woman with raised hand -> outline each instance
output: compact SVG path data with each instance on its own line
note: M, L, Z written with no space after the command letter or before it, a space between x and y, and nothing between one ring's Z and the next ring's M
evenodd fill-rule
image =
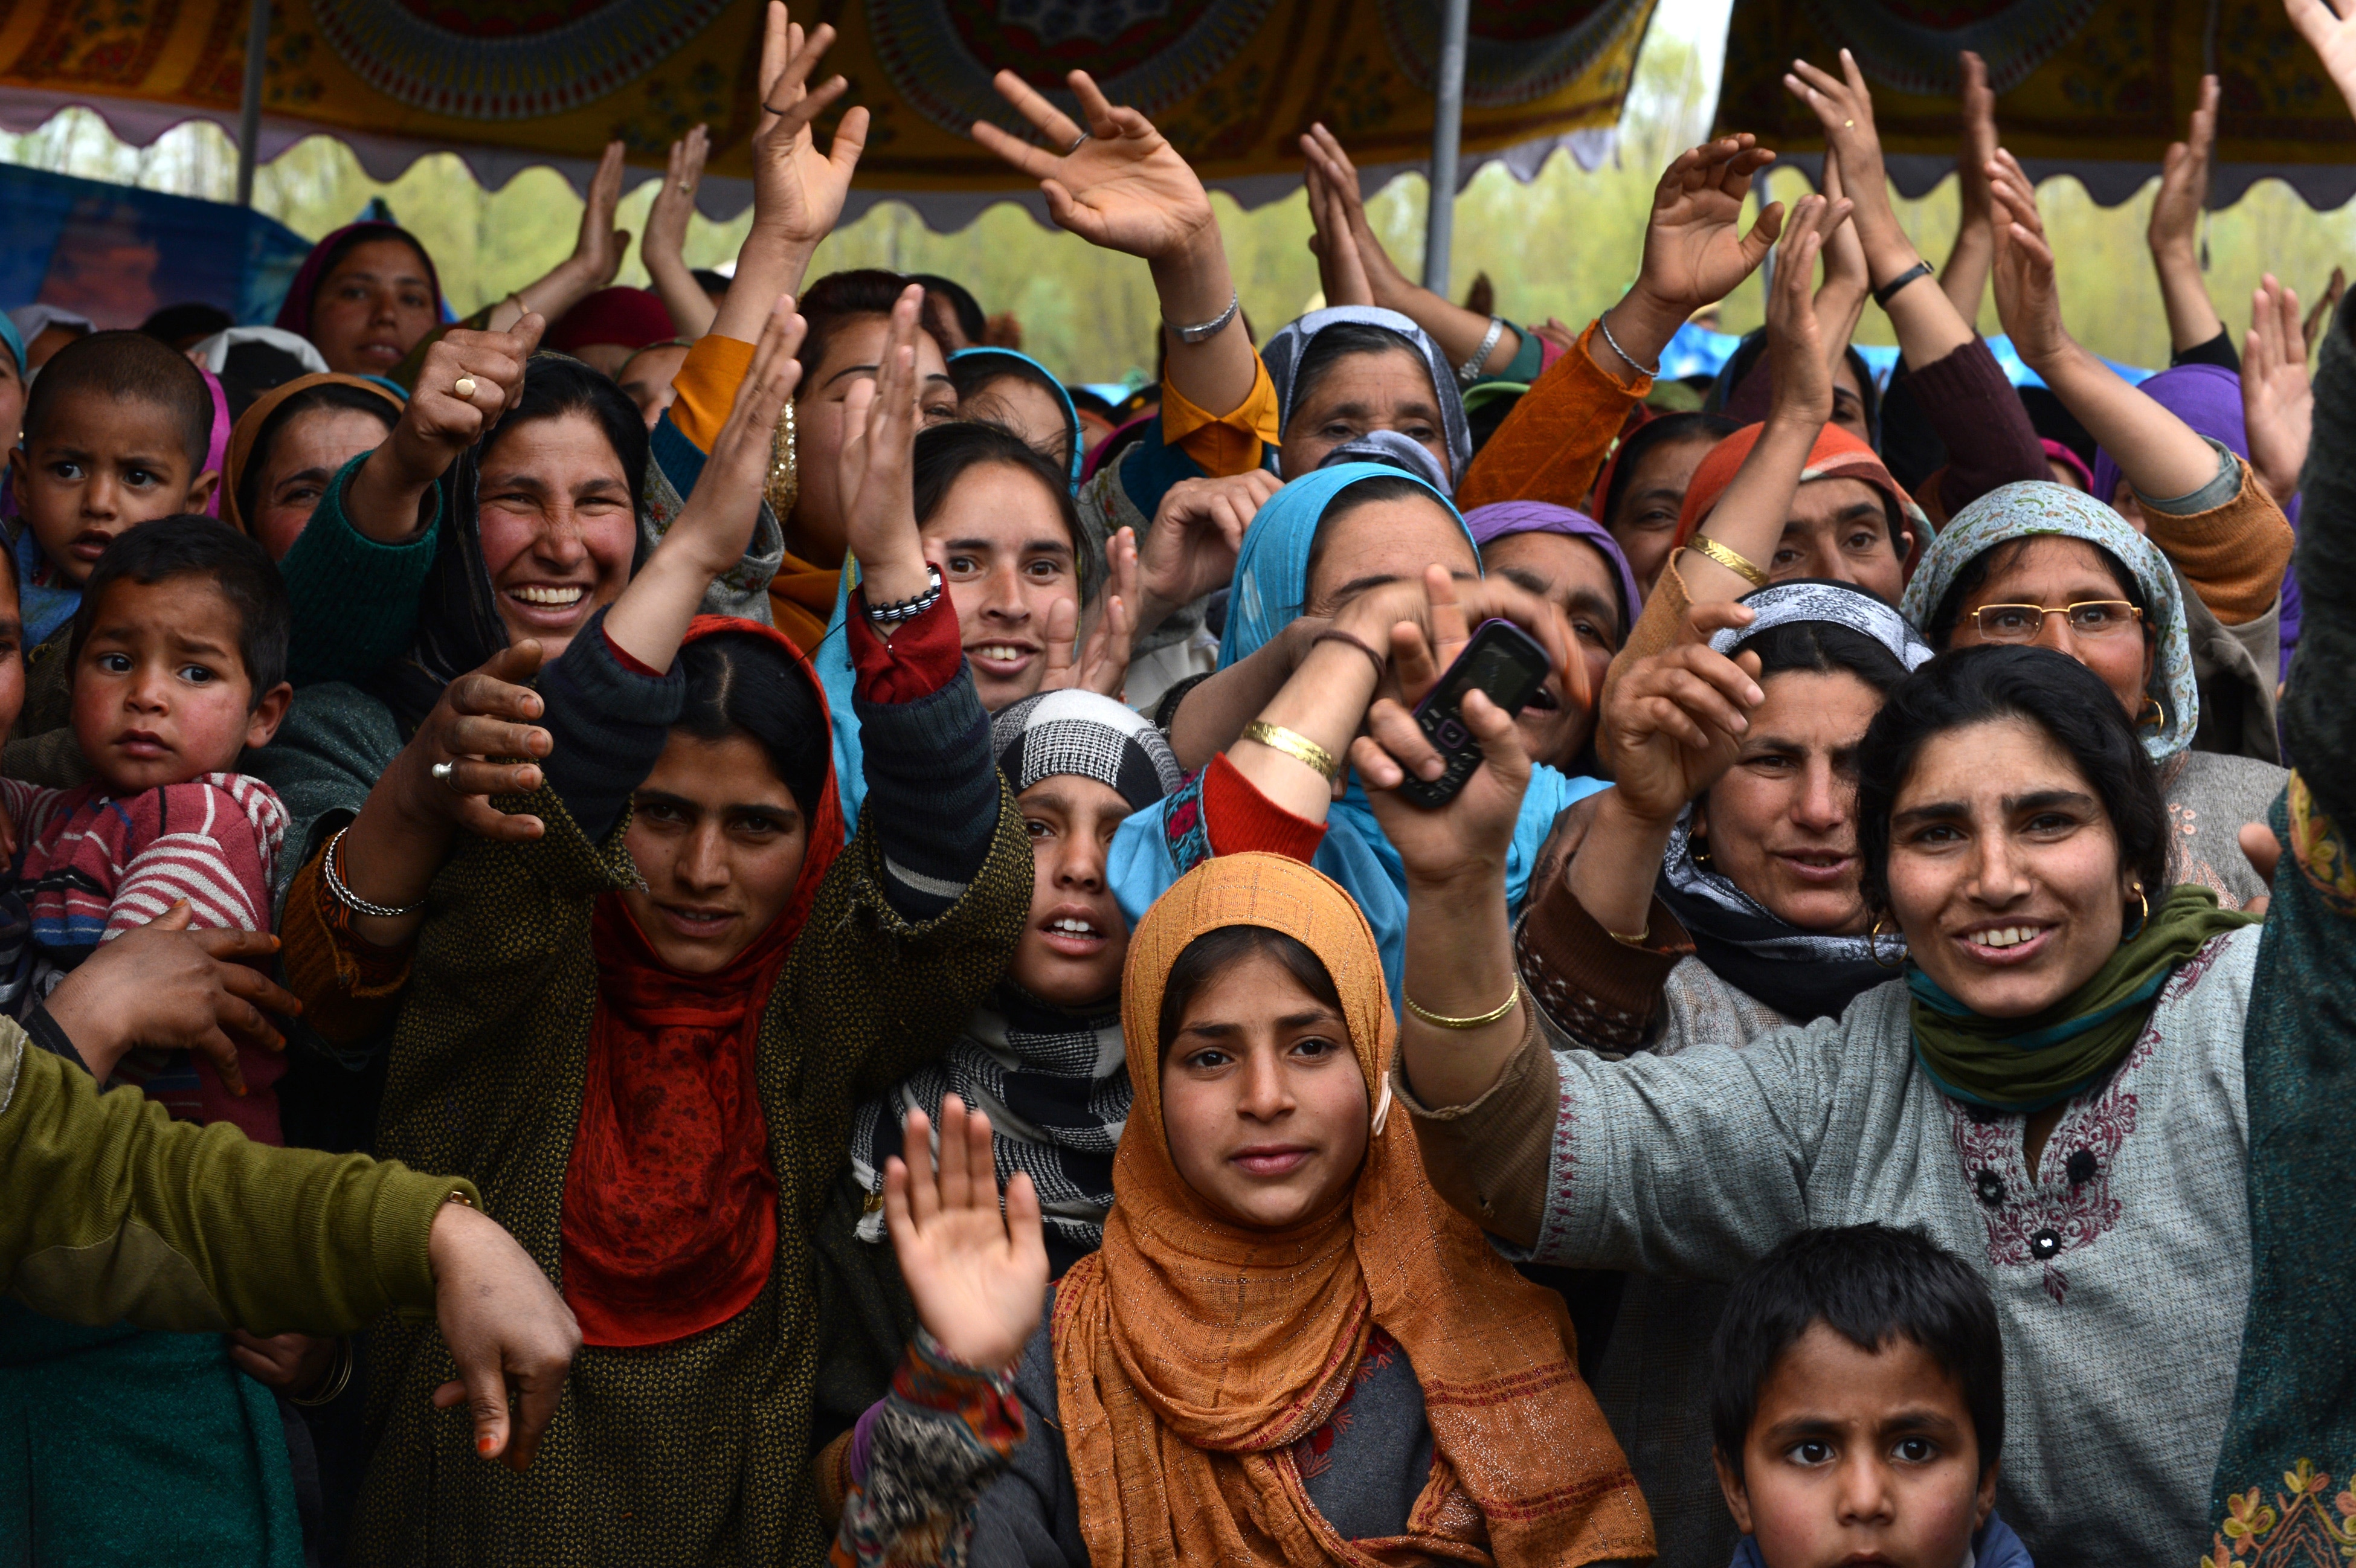
M926 575L910 508L907 453L917 419L914 301L901 312L877 389L859 399L867 461L854 500L852 539L867 574L853 640L878 816L871 831L843 847L823 696L798 650L771 627L696 615L709 582L740 557L755 515L776 413L792 389L799 322L779 303L699 490L630 585L541 672L536 727L467 735L469 755L436 770L434 746L409 750L291 895L322 907L335 961L294 987L346 1014L398 1007L379 1148L466 1172L568 1297L586 1345L540 1471L524 1487L488 1488L426 1462L434 1420L395 1401L375 1453L358 1528L363 1563L511 1549L527 1556L700 1564L723 1554L811 1561L824 1542L807 1467L814 1337L809 1229L843 1158L851 1108L947 1046L1012 954L1029 900L1029 856L991 765L984 719L959 666L952 615ZM441 1352L431 1332L391 1329L371 1344L371 1385L390 1395L436 1376Z
M1838 74L1796 60L1783 82L1820 120L1840 185L1826 184L1826 195L1847 195L1873 297L1888 316L1901 350L1901 369L1916 405L1946 454L1946 463L1921 489L1935 525L1999 484L2046 477L2046 460L2039 438L2002 368L1968 318L1954 305L1900 225L1891 205L1870 92L1852 54L1841 50Z
M1393 1021L1372 933L1344 890L1296 860L1250 853L1210 861L1173 887L1134 933L1122 987L1123 1031L1141 1057L1102 1249L1066 1271L1042 1313L1047 1269L1036 1190L1022 1173L1011 1179L1001 1219L987 1119L944 1100L936 1176L926 1118L915 1112L885 1179L889 1229L922 1324L887 1398L861 1421L835 1561L1051 1565L1186 1561L1311 1566L1405 1558L1578 1565L1650 1558L1653 1538L1642 1500L1579 1375L1570 1327L1558 1297L1524 1281L1426 1182L1410 1129L1387 1101Z
M2303 906L2282 938L2220 908L2208 889L2169 885L2169 821L2156 773L2126 716L2093 670L2045 648L1988 646L1937 657L1896 687L1858 746L1858 848L1869 935L1906 965L1831 1018L1752 1035L1671 1013L1654 1051L1612 1061L1555 1035L1546 976L1517 968L1500 883L1521 764L1514 729L1490 709L1471 723L1493 761L1446 812L1419 812L1387 792L1426 751L1404 713L1379 707L1353 754L1409 871L1408 1012L1394 1089L1413 1115L1434 1185L1485 1229L1543 1263L1720 1281L1801 1227L1872 1221L1918 1226L1984 1273L2004 1321L2009 1421L1998 1504L2040 1563L2106 1565L2192 1559L2209 1540L2202 1494L2225 1413L2249 1293L2244 1027L2259 997L2311 1008L2321 974L2284 961L2289 944L2345 947L2348 917ZM1721 658L1708 677L1658 693L1682 711L1616 753L1624 778L1675 774L1687 790L1749 734L1751 676ZM2346 766L2343 724L2314 738L2319 766ZM1626 936L1663 952L1665 921Z
M2070 336L2062 323L2052 259L2029 179L2010 155L2000 150L1990 170L1999 208L1995 282L1999 313L2018 351L2099 443L2094 498L2116 507L2167 559L2188 601L2197 598L2195 656L2210 715L2199 749L2272 758L2272 684L2262 677L2278 665L2279 604L2295 539L2290 524L2244 457L2238 380L2214 366L2188 365L2134 388Z
M450 330L498 333L515 330L528 315L553 322L588 294L612 283L629 243L629 234L613 228L624 176L625 144L617 140L606 145L588 189L576 247L570 256L547 274L450 325L442 321L443 298L435 269L423 244L411 232L391 222L364 220L338 229L318 241L297 272L274 324L307 338L318 348L329 372L385 379L408 390L425 383L424 352Z

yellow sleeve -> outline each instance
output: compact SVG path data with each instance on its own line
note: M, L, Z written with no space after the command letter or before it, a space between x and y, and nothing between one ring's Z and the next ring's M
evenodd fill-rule
M1271 377L1255 355L1255 384L1239 408L1223 416L1207 412L1191 402L1165 378L1162 387L1161 418L1165 444L1177 446L1212 478L1244 474L1261 465L1267 449L1280 440L1280 410Z
M756 346L729 337L710 334L695 342L674 379L675 400L669 411L675 428L707 453L711 452L733 406L738 388L750 369Z

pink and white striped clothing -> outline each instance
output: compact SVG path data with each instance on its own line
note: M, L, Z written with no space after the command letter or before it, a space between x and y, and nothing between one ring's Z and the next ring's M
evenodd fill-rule
M96 782L63 791L0 779L0 799L17 827L19 890L29 916L37 960L30 997L44 997L101 942L150 923L184 899L192 906L192 927L271 930L272 877L289 816L271 787L242 773L217 773L118 798ZM126 1054L112 1082L136 1083L182 1120L233 1122L260 1141L281 1142L274 1094L267 1091L285 1071L282 1056L241 1047L239 1066L251 1093L232 1096L211 1064L187 1053L143 1049Z

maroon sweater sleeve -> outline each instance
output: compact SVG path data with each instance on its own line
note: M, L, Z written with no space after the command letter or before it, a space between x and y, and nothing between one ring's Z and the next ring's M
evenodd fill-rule
M958 621L945 591L929 611L899 625L889 641L882 636L858 605L846 619L849 648L861 695L869 702L897 705L916 701L944 688L958 674L963 663Z
M1203 778L1203 804L1205 831L1215 856L1265 850L1309 863L1322 843L1326 825L1301 818L1268 799L1222 752L1212 760Z
M1972 501L2006 484L2049 478L2045 454L2026 410L1985 340L1976 337L1927 366L1904 369L1917 404L1948 452L1949 461L1938 478L1938 499L1950 518Z

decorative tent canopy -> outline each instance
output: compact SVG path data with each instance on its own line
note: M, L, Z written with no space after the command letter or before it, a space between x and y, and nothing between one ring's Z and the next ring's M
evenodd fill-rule
M1017 123L989 84L996 69L1010 68L1062 99L1062 75L1077 65L1148 113L1209 179L1250 205L1282 195L1301 179L1296 137L1314 117L1332 123L1374 178L1425 163L1431 137L1438 0L819 0L796 10L798 20L832 23L842 35L823 69L846 73L874 118L853 201L905 198L935 227L954 227L993 200L1023 199L1039 211L1036 188L970 142L964 130L977 116ZM487 185L544 163L583 183L607 139L625 140L633 165L659 168L669 144L698 121L712 125L716 147L701 202L715 218L744 206L761 14L759 0L277 0L269 40L258 154L267 160L304 135L324 132L349 144L373 177L389 178L427 151L456 151ZM188 118L211 118L235 133L250 0L152 0L99 6L85 0L18 0L0 16L0 124L27 130L70 103L95 109L124 140L143 144ZM1554 147L1569 144L1590 166L1604 155L1655 0L1483 0L1472 7L1466 70L1462 175L1501 155L1526 179Z
M1753 131L1778 151L1822 153L1816 119L1781 82L1794 57L1836 69L1838 48L1849 47L1874 90L1876 115L1894 183L1918 197L1953 170L1959 141L1957 50L1975 49L1987 61L2003 139L2035 180L2070 173L2105 206L2126 199L2157 173L2168 143L2182 138L2204 71L2221 77L2219 139L2211 205L2229 207L2258 178L2283 178L2316 208L2337 207L2356 195L2356 130L2342 97L2275 0L1735 0L1718 122L1720 129Z

